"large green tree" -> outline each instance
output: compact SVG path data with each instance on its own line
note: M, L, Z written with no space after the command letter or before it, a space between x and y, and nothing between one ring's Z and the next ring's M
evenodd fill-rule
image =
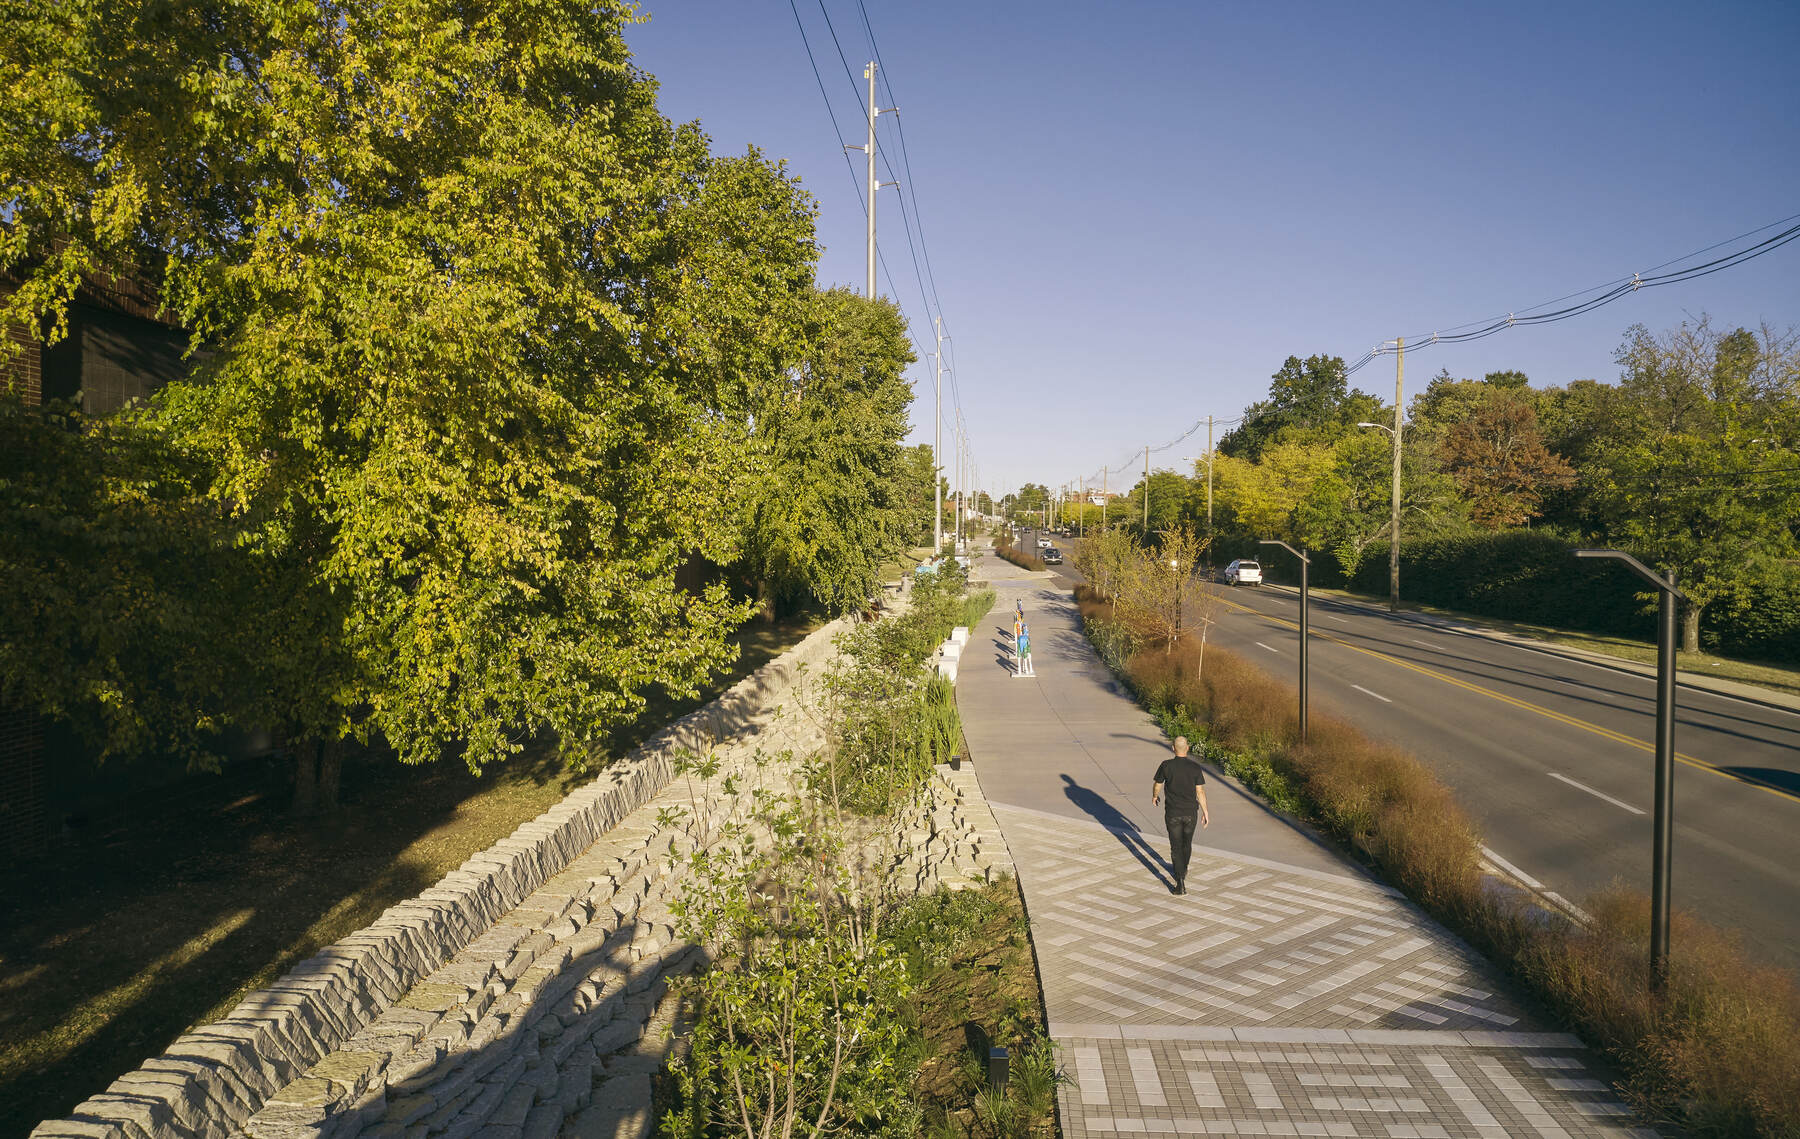
M1721 335L1705 317L1660 335L1634 325L1617 354L1622 374L1613 412L1582 473L1607 539L1642 556L1657 568L1674 569L1690 602L1682 610L1683 649L1699 649L1699 623L1705 607L1772 560L1800 553L1800 479L1794 472L1790 448L1800 437L1800 351L1793 337L1740 329Z
M456 751L474 768L518 750L524 737L549 728L573 751L640 709L649 685L688 693L732 654L727 635L746 611L720 585L687 594L674 577L684 558L731 562L740 535L731 488L750 460L746 410L784 366L782 346L795 341L814 254L809 203L783 174L756 156L714 161L697 127L672 127L656 109L654 81L632 66L621 29L635 11L623 2L390 0L155 6L96 0L11 11L1 78L10 106L0 145L0 197L12 218L0 233L0 267L25 274L2 316L55 322L82 276L159 269L166 303L212 350L189 383L172 385L143 416L199 464L194 492L230 517L234 546L286 584L279 602L243 614L245 624L284 622L261 662L290 732L332 740L379 733L412 763Z
M836 288L814 296L804 350L784 382L758 404L755 419L761 471L744 512L743 561L767 608L808 597L839 613L858 608L875 588L882 563L897 554L917 527L916 505L904 487L910 470L901 460L911 394L902 372L914 359L899 309L891 302Z

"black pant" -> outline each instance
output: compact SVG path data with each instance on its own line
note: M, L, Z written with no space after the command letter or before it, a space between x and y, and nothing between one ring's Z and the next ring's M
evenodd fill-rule
M1184 883L1190 860L1193 839L1197 823L1197 817L1165 814L1165 823L1171 846L1171 860L1177 885Z

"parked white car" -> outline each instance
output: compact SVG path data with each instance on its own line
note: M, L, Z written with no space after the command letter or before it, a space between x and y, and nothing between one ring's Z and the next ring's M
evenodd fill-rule
M1262 574L1259 562L1247 559L1240 559L1230 562L1223 572L1223 580L1234 587L1243 584L1247 584L1260 586L1262 582Z
M1041 549L1047 549L1052 547L1053 543L1051 539L1047 537L1039 537L1037 540L1037 547Z

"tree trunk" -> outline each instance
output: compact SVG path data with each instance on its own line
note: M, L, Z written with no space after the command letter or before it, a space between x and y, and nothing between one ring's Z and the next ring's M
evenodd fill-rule
M313 814L317 807L316 764L316 748L304 742L294 749L294 794L292 802L292 811L297 817Z
M342 759L345 745L341 738L322 741L319 747L319 764L317 784L317 808L328 813L336 811L339 805L339 790Z
M1699 632L1702 607L1690 602L1683 606L1680 616L1680 648L1682 652L1694 653L1700 650Z

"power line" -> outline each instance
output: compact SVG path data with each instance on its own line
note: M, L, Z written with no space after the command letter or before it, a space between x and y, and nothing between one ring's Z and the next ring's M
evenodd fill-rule
M857 192L858 205L866 221L867 215L867 205L862 200L862 183L850 159L834 106L824 83L802 19L799 14L796 0L790 0L790 10L795 20L819 90L845 161L847 171ZM845 55L823 0L819 0L820 8L846 76L850 83L854 97L860 106L862 95L857 88ZM901 293L893 279L885 257L878 248L877 254L878 267L889 288L898 305ZM902 203L903 222L907 225L909 251L912 247L910 222L907 222L903 198ZM925 303L926 324L930 323L932 313L930 303ZM923 345L917 333L913 336L915 348L922 351ZM921 277L921 299L924 303L923 277ZM918 275L917 255L915 251L915 275ZM891 179L895 176L890 163L888 168ZM956 403L960 408L960 399Z
M1706 262L1665 273L1655 271L1732 244L1800 218L1798 213L1666 262L1644 271L1532 306L1526 310L1454 327L1450 332L1435 331L1425 335L1407 337L1409 349L1416 350L1442 343L1461 343L1482 339L1518 326L1554 323L1580 316L1640 290L1684 282L1716 273L1762 256L1800 238L1800 224L1793 225L1755 243ZM1378 357L1396 351L1383 344L1372 348L1345 370L1348 376ZM1586 297L1576 303L1547 311L1536 311L1575 297Z

